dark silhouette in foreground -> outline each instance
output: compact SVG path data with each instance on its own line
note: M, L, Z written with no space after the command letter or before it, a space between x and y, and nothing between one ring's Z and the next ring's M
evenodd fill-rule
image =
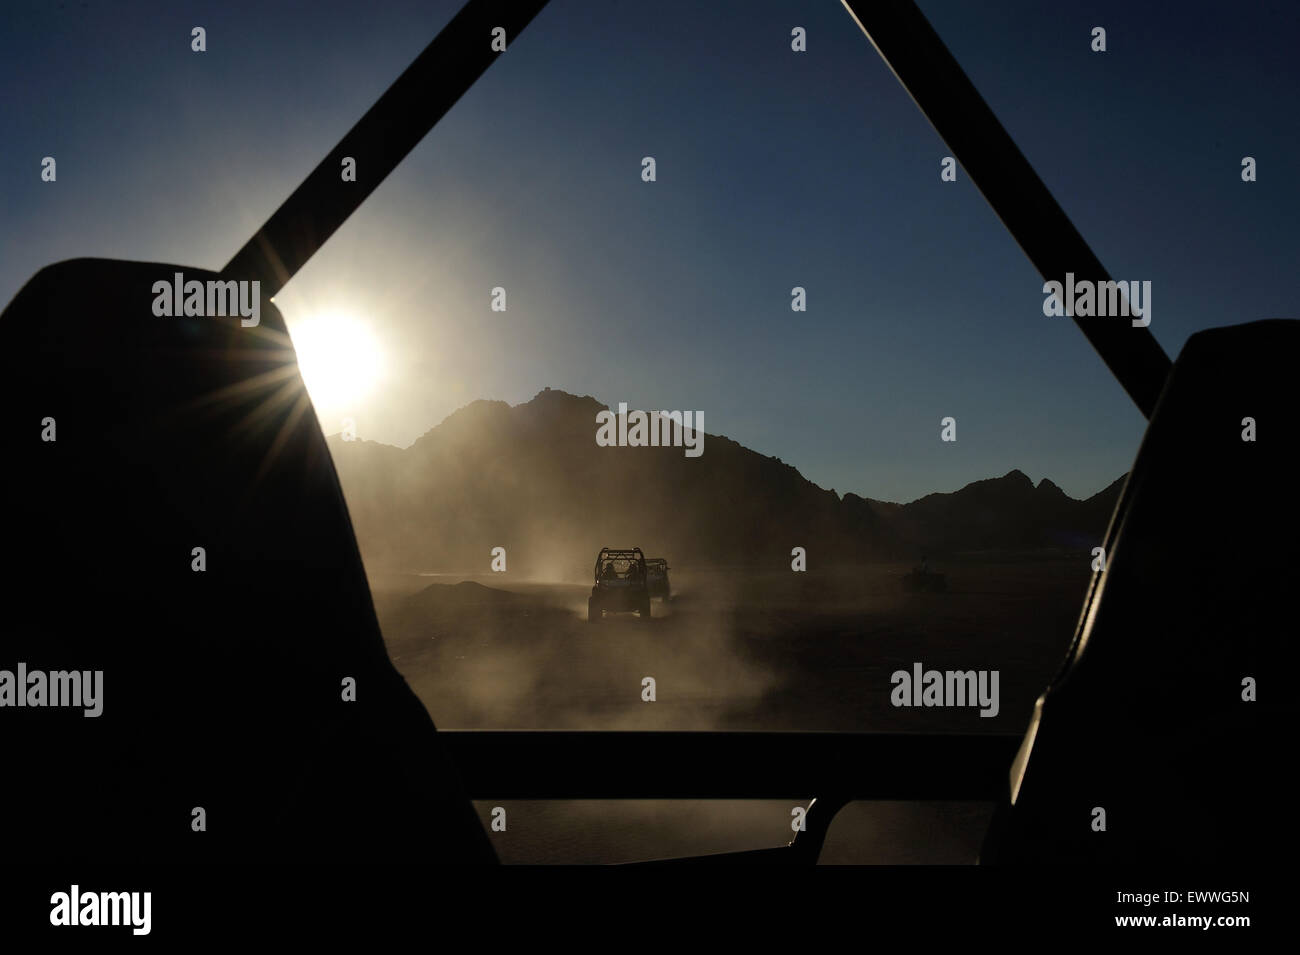
M1297 665L1292 582L1300 575L1300 511L1294 499L1292 439L1280 433L1296 418L1295 361L1300 352L1300 321L1272 320L1199 332L1185 345L1161 396L1106 538L1106 570L1095 574L1066 664L1041 698L1013 769L1009 797L996 814L981 859L993 863L1292 863L1297 847L1292 765L1299 704L1291 679ZM1244 440L1246 418L1254 418L1258 440ZM1221 510L1202 507L1207 499L1228 502Z
M1 486L15 513L7 546L15 567L5 578L13 656L34 670L103 670L103 716L85 720L79 711L22 709L6 714L6 761L22 784L0 786L0 811L10 833L8 848L37 858L223 860L491 862L496 858L424 709L387 658L338 478L300 376L283 320L270 300L499 56L483 39L499 28L514 41L547 0L469 0L219 273L162 264L83 259L49 265L28 282L0 316L7 347L0 362L0 392L17 415L57 440L16 437ZM261 324L243 328L238 318L159 317L151 309L155 282L170 283L176 271L202 283L246 282L259 291ZM337 170L346 155L368 173L343 185Z
M171 265L82 259L43 268L0 316L6 340L0 388L20 427L2 473L11 518L7 538L5 657L30 669L103 671L103 714L85 719L80 709L12 709L4 712L6 777L0 796L8 849L19 858L196 861L347 860L494 861L494 852L443 751L429 716L387 658L340 488L277 309L263 300L261 326L243 329L238 318L159 318L150 313L151 284L179 269ZM53 419L56 441L39 437L45 419ZM207 831L194 831L196 808L204 810ZM185 267L186 276L206 281L214 275Z

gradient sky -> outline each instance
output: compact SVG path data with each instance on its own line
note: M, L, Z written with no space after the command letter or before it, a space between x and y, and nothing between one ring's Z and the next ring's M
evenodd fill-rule
M371 326L388 361L384 385L356 408L317 407L328 433L344 413L356 418L361 437L405 446L461 405L480 397L522 402L546 386L640 407L703 410L706 429L787 461L822 486L900 501L1018 468L1083 497L1129 468L1145 421L1069 320L1042 316L1042 281L967 178L941 183L938 161L949 153L838 2L616 3L555 0L277 298L291 329L318 312L347 311ZM79 255L221 267L455 13L459 2L130 4L5 4L0 23L0 300L7 302L42 265ZM1196 329L1299 313L1295 279L1300 274L1297 14L1293 3L920 2L924 11L1114 278L1153 281L1153 333L1172 357ZM940 418L957 417L958 442L939 442ZM57 157L58 183L39 181L42 156ZM808 288L808 312L790 311L791 286ZM807 28L808 53L790 52L790 28ZM1243 155L1258 159L1259 182L1240 182ZM208 53L189 51L193 25L207 28ZM1090 29L1107 28L1109 52L1090 52ZM489 289L507 288L508 312L489 310ZM639 180L643 155L658 159L658 182Z

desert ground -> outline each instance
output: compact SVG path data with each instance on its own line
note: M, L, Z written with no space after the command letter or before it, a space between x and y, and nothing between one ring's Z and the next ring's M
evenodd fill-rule
M480 575L369 573L376 609L394 663L442 729L942 731L1021 733L1034 701L1058 667L1075 625L1089 576L1087 560L1027 555L1020 559L970 560L933 565L948 577L947 593L905 593L900 581L910 567L896 564L764 574L742 568L676 568L671 571L674 599L654 602L650 621L622 614L591 625L585 618L590 583L512 579L509 573ZM788 840L791 803L759 801L518 802L508 806L509 829L492 837L504 862L613 862L778 845ZM962 863L974 861L992 806L981 804L856 803L838 815L823 853L823 862ZM890 705L890 674L918 662L928 669L999 670L1000 712L983 718L976 707L901 708ZM656 679L656 702L642 701L642 679Z

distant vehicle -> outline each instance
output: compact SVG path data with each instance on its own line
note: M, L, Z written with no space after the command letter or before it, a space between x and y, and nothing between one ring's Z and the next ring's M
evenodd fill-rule
M903 586L905 590L912 592L943 592L947 590L946 575L930 571L924 557L921 564L915 567L903 577Z
M647 563L640 548L620 549L603 547L596 560L594 571L595 581L588 603L588 621L595 624L605 613L636 612L643 621L651 617Z
M671 600L671 588L668 573L669 567L665 558L648 558L646 562L647 568L647 582L650 597L659 597L666 601Z

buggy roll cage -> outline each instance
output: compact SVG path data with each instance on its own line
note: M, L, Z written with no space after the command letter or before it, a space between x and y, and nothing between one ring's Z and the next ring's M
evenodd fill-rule
M600 581L603 566L610 562L625 562L629 564L629 573L632 566L640 566L643 570L648 563L640 548L620 549L606 547L601 549L595 563L594 571L596 580ZM626 573L618 576L624 577Z
M462 731L441 730L471 799L780 798L817 796L805 816L806 828L788 846L681 861L815 862L834 814L850 800L999 800L1022 734ZM349 217L499 55L488 43L494 28L503 27L512 44L548 0L470 0L221 271L224 279L260 280L265 294L272 297ZM955 156L1042 276L1051 280L1067 272L1100 281L1109 278L1104 268L912 0L842 0L844 7ZM1073 318L1077 326L1146 418L1150 419L1172 363L1148 328ZM340 189L338 171L343 156L352 156L369 175Z

